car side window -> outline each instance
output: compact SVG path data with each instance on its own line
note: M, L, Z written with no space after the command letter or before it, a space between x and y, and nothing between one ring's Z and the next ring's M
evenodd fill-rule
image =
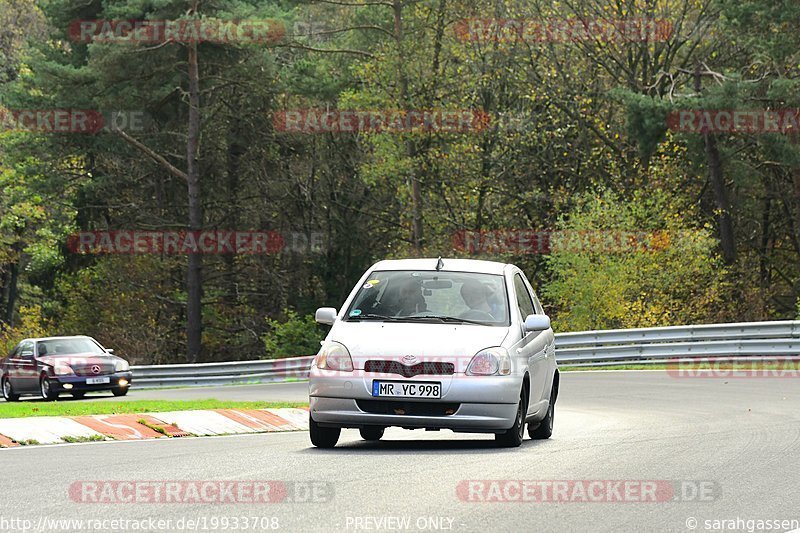
M27 342L21 343L17 356L18 357L33 358L33 342Z
M521 315L522 321L530 315L535 314L533 303L530 295L519 273L517 273L514 278L514 285L518 307Z

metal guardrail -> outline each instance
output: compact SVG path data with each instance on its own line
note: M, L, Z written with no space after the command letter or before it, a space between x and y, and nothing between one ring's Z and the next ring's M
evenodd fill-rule
M289 359L193 364L131 366L135 388L151 388L197 386L210 386L283 382L291 379L306 380L314 355Z
M558 347L562 348L609 344L632 344L636 342L643 344L658 342L683 341L745 340L791 338L800 339L800 321L782 321L778 322L767 322L697 325L617 330L606 330L556 334Z
M606 330L556 334L556 357L560 365L577 367L628 364L653 364L666 363L679 359L721 357L749 360L771 356L800 356L800 321L699 325L619 330ZM277 382L306 379L314 356L287 359L195 364L132 366L136 388L150 388L196 386L209 386Z

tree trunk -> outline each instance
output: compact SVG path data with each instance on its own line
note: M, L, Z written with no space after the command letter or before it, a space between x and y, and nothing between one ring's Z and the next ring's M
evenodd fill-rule
M240 207L238 199L239 183L239 178L241 171L241 159L246 150L240 141L242 133L239 122L235 122L230 128L227 153L227 182L228 198L232 200L227 218L229 227L224 229L235 231L239 229L239 217ZM225 266L226 290L229 305L236 305L238 300L236 264L236 255L227 253L224 257Z
M187 184L190 231L200 231L203 225L203 218L198 161L200 125L199 79L197 44L192 42L188 47L188 68L189 104L187 150ZM188 259L187 282L187 361L192 363L197 362L201 354L202 342L202 256L198 253L190 253Z
M7 301L4 321L8 327L14 327L14 315L15 307L18 291L19 263L15 262L10 265L10 272L8 280Z
M706 159L709 170L709 175L715 199L716 215L718 225L723 258L728 265L736 262L737 254L730 202L723 172L721 158L717 144L716 135L705 131L704 139ZM698 65L695 75L695 90L699 93L702 89L701 73Z
M422 250L423 242L423 220L422 191L416 166L414 162L418 153L413 139L409 136L405 142L405 149L406 155L411 161L411 173L409 180L411 185L412 207L412 243L415 251L419 256ZM392 5L394 16L394 33L398 54L398 71L400 107L402 111L409 111L409 85L406 70L406 61L404 49L403 4L403 0L394 0Z
M800 251L800 168L796 168L792 169L793 183L794 208L795 210L794 214L795 218L794 225L794 236L796 249Z
M721 159L717 145L715 135L705 132L704 137L708 167L716 204L721 246L725 262L729 264L735 263L737 255L730 203L722 169Z
M769 248L771 229L771 218L772 200L769 190L765 199L762 214L760 243L759 248L759 272L760 288L765 291L769 288L771 281L770 277L769 258ZM762 311L766 313L766 306Z

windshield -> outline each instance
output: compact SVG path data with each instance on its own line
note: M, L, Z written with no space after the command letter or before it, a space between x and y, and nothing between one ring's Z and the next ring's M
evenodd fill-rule
M360 288L347 312L347 321L382 320L453 322L477 323L492 326L509 326L508 300L503 276L477 273L418 271L378 271L371 274L365 284Z
M92 354L104 354L104 352L96 343L89 339L80 338L82 339L54 339L37 342L38 355L43 356L83 354L91 353Z

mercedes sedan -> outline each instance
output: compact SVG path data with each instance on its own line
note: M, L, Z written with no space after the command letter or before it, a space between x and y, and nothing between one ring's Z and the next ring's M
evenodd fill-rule
M0 384L5 401L17 401L23 395L38 395L47 400L54 400L62 393L69 393L76 398L80 398L90 391L112 391L115 396L125 396L133 379L128 362L123 358L113 355L113 350L106 349L93 338L85 336L70 336L26 339L20 342L5 359L0 361Z
M546 439L552 435L555 403L558 395L559 375L555 359L554 333L538 299L523 272L515 265L473 260L414 259L379 262L367 271L357 283L340 311L328 307L317 310L316 321L333 326L312 365L310 376L310 438L315 447L335 447L342 428L358 428L364 440L380 440L386 427L463 432L494 433L498 446L515 447L522 443L526 425L531 439Z

